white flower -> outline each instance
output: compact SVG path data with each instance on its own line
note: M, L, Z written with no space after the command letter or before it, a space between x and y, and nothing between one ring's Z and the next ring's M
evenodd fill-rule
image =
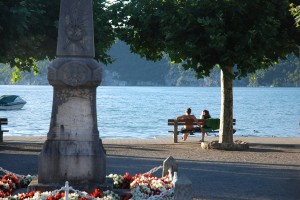
M5 189L9 189L9 184L7 183L2 183L2 185L4 188Z
M100 200L104 199L102 200L119 200L120 198L117 194L111 191L108 190L103 192L105 196Z
M132 193L133 197L132 196L131 200L143 200L147 198L148 196L147 194L143 193L140 189L140 187L136 186L138 187L136 187L132 189Z
M114 179L113 180L113 184L115 188L119 188L120 185L123 181L123 176L116 174L110 174L106 177Z

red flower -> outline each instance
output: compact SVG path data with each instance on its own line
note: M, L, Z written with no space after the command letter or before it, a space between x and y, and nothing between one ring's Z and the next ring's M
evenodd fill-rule
M99 189L96 188L93 193L90 194L90 196L95 197L103 198L104 197L104 193Z
M120 187L122 189L128 189L130 188L130 184L134 179L127 171L123 176L123 181Z
M22 200L28 198L30 198L34 196L35 192L40 192L38 191L33 191L28 193L22 194L21 193L20 200Z

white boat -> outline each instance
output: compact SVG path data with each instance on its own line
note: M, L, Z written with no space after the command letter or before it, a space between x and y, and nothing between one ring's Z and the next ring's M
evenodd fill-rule
M21 96L13 95L4 95L0 97L0 110L14 110L23 108L23 107L27 102L20 97Z

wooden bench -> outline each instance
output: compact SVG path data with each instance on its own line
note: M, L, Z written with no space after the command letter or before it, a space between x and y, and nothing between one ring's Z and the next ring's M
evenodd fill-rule
M172 132L173 134L174 143L178 143L178 135L180 131L180 130L177 129L179 128L177 127L186 125L186 121L182 120L170 119L168 119L168 124L169 126L173 126L173 130L168 132ZM208 128L204 128L204 132L211 132L215 131L219 129L219 122L217 128L218 129L213 129L209 127ZM200 125L204 125L206 124L206 120L204 119L197 119L198 123L202 124ZM237 124L236 123L236 119L233 119L233 125ZM199 125L195 122L193 122L194 127ZM216 119L215 117L214 119Z
M2 129L2 125L7 125L8 123L8 119L6 118L0 118L0 142L3 142L3 134L4 132L8 132L8 130L4 130Z

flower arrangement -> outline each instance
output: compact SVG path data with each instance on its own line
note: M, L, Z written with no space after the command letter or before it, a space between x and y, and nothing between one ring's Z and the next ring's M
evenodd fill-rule
M148 174L138 174L136 175L132 178L132 182L130 184L130 188L132 188L132 200L139 200L143 199L154 200L169 200L173 199L174 195L174 190L171 189L174 188L174 184L173 184L171 179L167 176L160 178L155 177L150 173ZM170 192L165 192L168 191Z
M8 196L7 198L10 200L37 200L41 199L50 200L58 200L65 199L65 193L61 192L54 195L51 195L51 192L44 192L36 191L34 192L26 193ZM94 189L96 190L92 193L88 195L95 200L119 200L120 198L118 195L110 191L107 191L103 192L98 189ZM88 199L84 197L80 197L77 193L71 193L68 195L68 199L73 200L86 200Z
M22 187L22 183L21 183L16 175L12 174L7 174L3 176L0 181L0 197L3 197L8 196L14 192L16 190L14 189L20 188Z
M130 189L130 183L135 180L134 179L130 174L126 172L122 177L122 175L114 174L110 174L106 177L111 178L113 179L113 185L114 189Z
M94 199L99 200L141 200L145 199L152 200L169 200L174 198L174 185L169 177L167 176L159 178L152 176L152 173L138 174L131 176L128 172L123 175L111 174L106 177L113 179L113 189L130 189L131 193L122 195L120 196L114 192L109 190L105 191L101 191L100 189L95 189L92 193L88 195ZM4 198L10 200L36 200L40 199L51 200L56 200L65 199L65 193L61 192L53 195L51 192L44 192L36 191L14 195L13 194L14 191L19 188L24 188L28 186L28 185L34 177L29 175L25 176L17 176L12 173L8 173L2 177L0 175L0 198ZM68 199L75 200L87 200L87 197L82 197L76 193L69 193Z
M130 188L135 188L139 187L142 192L149 195L158 195L162 192L170 189L173 188L173 185L171 180L166 176L161 178L153 177L151 173L149 174L139 174L135 175L132 179L132 181L130 184Z

